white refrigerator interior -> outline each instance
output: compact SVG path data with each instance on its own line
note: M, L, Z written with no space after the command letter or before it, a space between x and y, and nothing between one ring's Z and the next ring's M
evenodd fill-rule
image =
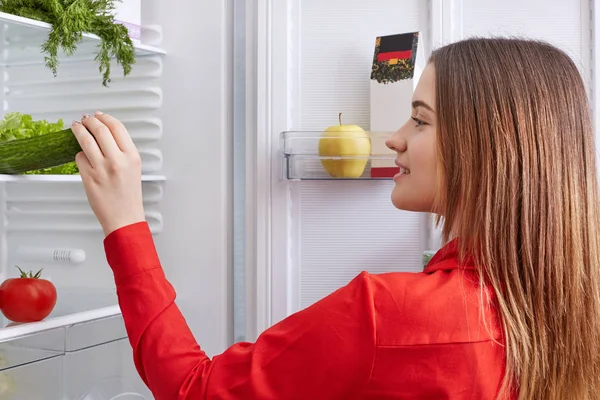
M94 57L98 39L88 35L71 58L61 55L57 78L45 66L40 47L48 36L48 24L0 13L0 34L2 78L0 92L4 113L16 111L52 121L62 118L67 126L81 115L99 110L112 114L125 122L142 155L144 200L147 220L154 235L167 274L179 292L178 302L197 337L209 354L221 351L229 344L231 293L227 283L230 275L229 205L231 179L230 156L231 93L230 63L232 2L181 1L175 6L159 0L145 0L142 5L142 44L136 44L136 62L130 76L124 78L121 67L113 62L110 88L104 88ZM0 281L17 275L16 265L25 270L43 269L43 276L55 283L58 293L57 305L51 315L42 322L8 326L10 321L2 319L0 333L0 398L15 400L65 400L152 399L151 395L137 374L118 305L112 274L105 260L102 231L88 205L79 176L0 176Z
M567 51L578 63L595 100L596 40L595 1L389 0L257 0L176 1L144 0L141 4L141 41L137 45L137 61L130 77L123 78L120 67L114 63L111 88L104 88L93 55L98 39L88 36L72 57L62 57L57 78L46 68L39 48L49 32L46 24L0 13L0 59L3 113L18 111L51 121L60 118L67 122L99 109L124 120L143 157L144 204L165 272L179 294L177 302L199 343L210 356L221 352L234 341L255 339L262 330L344 285L359 272L421 271L423 251L436 249L440 242L429 216L395 210L390 202L391 180L354 179L313 179L298 169L299 179L285 179L282 131L319 132L337 123L338 113L343 113L345 123L357 124L369 131L369 79L376 36L421 31L420 51L428 55L433 47L473 35L520 35L547 40ZM88 205L78 176L0 176L0 281L16 275L15 264L26 270L42 268L58 289L58 306L44 322L10 326L4 319L0 331L0 400L40 400L152 399L133 367L132 354L117 303L112 274L105 260L101 229ZM316 166L321 164L315 152L302 155L292 150L287 162Z

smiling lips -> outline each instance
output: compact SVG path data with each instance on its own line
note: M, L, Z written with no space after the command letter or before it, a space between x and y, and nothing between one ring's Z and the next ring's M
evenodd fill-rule
M409 169L398 161L396 159L395 164L400 168L399 175L405 175L410 174L410 169Z

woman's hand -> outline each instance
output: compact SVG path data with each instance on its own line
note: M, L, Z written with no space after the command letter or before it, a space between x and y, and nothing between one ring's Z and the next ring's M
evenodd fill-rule
M85 190L90 204L103 229L106 236L121 227L145 220L142 198L141 173L141 158L135 146L124 125L114 117L99 112L94 116L84 116L81 122L73 121L72 129L83 151L78 154L75 160L79 168Z

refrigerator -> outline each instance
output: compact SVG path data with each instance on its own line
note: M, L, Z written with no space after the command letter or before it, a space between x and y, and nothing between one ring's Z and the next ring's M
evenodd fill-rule
M596 102L596 1L390 0L179 0L175 2L144 0L141 4L141 39L136 45L136 62L130 75L124 78L119 65L113 64L111 86L103 87L94 57L99 38L87 34L72 56L61 55L56 78L46 66L40 48L49 32L48 24L0 13L0 24L3 113L20 112L51 121L61 118L67 123L97 109L114 115L126 124L142 156L144 206L165 273L177 292L177 302L201 347L210 355L218 354L236 341L253 341L264 329L326 296L361 272L421 271L427 255L442 245L431 215L394 210L390 198L392 179L372 179L368 171L376 157L369 157L365 172L358 178L337 178L326 175L317 151L320 134L343 114L344 121L370 131L371 107L370 80L376 37L419 31L419 51L426 57L435 47L474 35L518 35L544 39L566 50L581 68L594 106ZM102 231L88 204L78 175L0 175L0 281L17 275L16 265L25 270L39 270L58 287L58 302L52 314L40 322L17 325L1 319L0 338L0 399L37 400L153 399L134 369L131 350L117 302L113 278L104 255Z

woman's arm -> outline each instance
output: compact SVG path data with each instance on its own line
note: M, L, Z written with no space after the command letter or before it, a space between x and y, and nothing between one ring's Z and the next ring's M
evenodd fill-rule
M158 400L191 400L208 398L231 399L288 399L349 398L357 397L368 385L375 354L375 317L369 276L364 272L346 286L310 307L289 317L266 331L253 343L238 343L211 360L199 347L175 303L175 291L166 279L160 264L147 223L143 222L126 226L111 233L105 240L105 248L108 261L114 273L119 301L134 354L135 363L140 375Z
M206 398L233 399L303 399L356 397L368 384L375 354L375 321L373 299L368 275L363 273L348 285L314 305L286 319L263 333L255 343L239 343L210 360L199 347L175 303L175 291L165 278L144 214L141 183L141 158L124 125L114 117L99 112L72 123L72 130L83 150L76 159L90 204L106 235L105 244L107 259L114 273L119 302L133 350L136 367L157 400L194 400Z

